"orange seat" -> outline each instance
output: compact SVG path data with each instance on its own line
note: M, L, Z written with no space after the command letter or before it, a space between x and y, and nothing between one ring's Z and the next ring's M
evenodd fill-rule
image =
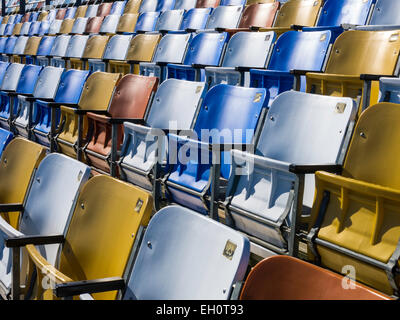
M101 25L104 19L104 16L95 16L97 17L92 17L88 19L88 21L86 25L85 32L83 33L88 34L94 33L95 34L99 33Z

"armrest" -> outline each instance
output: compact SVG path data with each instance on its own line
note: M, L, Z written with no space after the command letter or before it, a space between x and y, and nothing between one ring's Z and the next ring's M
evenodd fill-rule
M16 204L0 204L0 212L6 213L15 212L20 212L24 210L23 204L18 204L14 203Z
M254 145L252 144L235 143L231 144L217 144L211 143L213 144L209 144L209 150L211 151L215 150L219 150L222 152L224 152L234 150L245 150L249 148L250 147L254 148Z
M77 104L66 103L54 102L49 102L48 105L50 108L58 108L62 106L68 107L70 108L77 107Z
M84 115L90 112L91 113L93 113L103 115L107 115L108 113L107 111L101 110L91 110L79 109L75 109L74 112L75 114L80 115Z
M188 33L193 33L197 31L196 29L188 28L187 28L184 30Z
M129 122L137 124L145 125L145 121L144 119L134 118L111 118L108 120L110 124L122 124L124 122Z
M291 72L290 73L296 76L303 76L307 74L308 73L322 73L324 72L317 70L319 71L311 70L303 70L293 69L289 71Z
M199 64L192 64L191 66L196 69L202 69L206 67L207 67L207 65Z
M41 236L43 235L31 236L24 235L22 236L14 237L5 239L5 243L6 247L13 248L18 247L22 247L30 244L35 245L41 245L52 244L63 243L65 240L64 235L59 235Z
M224 28L218 27L214 29L216 30L214 31L220 32L224 32L228 29Z
M250 29L252 31L259 31L260 29L260 27L255 26L251 26Z
M368 74L361 74L360 77L361 80L368 81L379 81L381 77L390 78L396 78L395 76L391 75L386 75Z
M315 72L311 72L306 74L307 78L314 79L330 81L356 81L360 82L360 75L353 75L335 74L319 73Z
M304 26L294 24L289 27L293 30L297 31L301 31L304 27Z
M250 67L238 66L234 68L236 69L234 70L241 72L249 72L251 68Z
M289 171L296 174L312 174L318 171L324 171L332 173L340 174L342 171L342 166L340 165L335 164L315 165L301 165L291 164L289 167Z
M55 286L54 292L57 297L67 297L74 296L87 293L88 294L100 292L112 291L117 290L121 290L125 288L125 283L124 279L117 277L112 277L108 278L98 279L92 280L78 281L62 283Z

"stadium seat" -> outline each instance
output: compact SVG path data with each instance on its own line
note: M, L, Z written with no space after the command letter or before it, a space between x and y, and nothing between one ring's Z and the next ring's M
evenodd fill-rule
M84 17L85 17L87 9L87 5L81 5L80 7L79 5L76 11L75 18Z
M164 137L159 137L160 133L159 130L167 129L174 130L186 130L192 128L200 104L205 94L206 90L204 82L195 82L173 79L168 79L159 85L158 89L153 99L150 110L145 119L145 125L134 124L127 122L124 123L124 138L119 163L118 161L120 175L122 179L149 190L153 190L153 170L158 159L160 162L165 161L164 147L162 145ZM157 146L159 143L162 146L157 155Z
M60 132L56 138L57 146L59 151L71 157L83 160L82 148L85 143L84 138L87 134L87 118L82 111L88 112L93 111L107 111L115 87L121 76L120 74L115 74L100 72L94 72L87 78L78 104L78 108L73 108L66 106L61 106L61 118L60 123L64 123Z
M121 16L123 14L126 3L126 1L114 1L110 10L109 15L116 15Z
M228 33L216 33L202 32L195 35L190 42L182 65L176 64L167 64L167 77L194 81L199 81L204 80L204 68L207 66L219 66L221 61L224 50L229 37Z
M65 62L63 58L67 54L67 50L72 36L70 35L60 34L62 35L57 36L51 51L50 54L50 66L65 68Z
M40 27L42 23L41 21L40 21L34 21L36 22L32 22L29 29L28 36L40 35L39 34Z
M123 129L122 125L123 121L143 122L152 98L157 88L158 82L157 78L128 74L121 78L114 91L114 94L106 115L96 114L91 112L87 113L89 133L87 139L88 142L84 149L88 163L101 173L109 173L113 176L117 175L116 169L117 153L120 149L123 138Z
M239 23L238 28L263 28L272 27L275 17L279 8L280 4L279 2L273 2L269 3L257 3L247 6L244 10Z
M71 19L75 18L76 13L77 9L77 7L70 7L68 8L67 8L64 16L63 19ZM56 18L57 20L57 17Z
M82 56L79 58L70 58L70 69L86 70L90 69L88 63L89 59L100 60L102 57L109 39L109 36L99 35L90 36L86 43Z
M99 6L99 4L91 4L90 6L89 4L85 13L85 17L91 18L92 17L96 17L97 15L98 10Z
M49 57L56 39L56 37L50 36L43 36L41 40L34 60L35 64L43 66L47 66L50 64Z
M130 255L133 250L136 238L143 228L147 226L152 210L151 196L146 192L142 191L136 187L104 175L92 177L85 185L80 193L65 237L64 245L60 253L57 265L52 261L48 260L33 244L26 247L30 258L36 267L39 284L48 274L58 284L66 287L71 281L84 281L88 284L95 279L113 277L123 278L128 271L131 264ZM116 299L118 292L114 291L93 294L94 299ZM36 299L49 299L54 298L51 290L45 292L43 288L38 287Z
M106 15L101 25L99 32L101 34L107 34L112 35L116 33L117 26L119 22L120 16L116 15L108 15L107 17Z
M400 31L369 31L351 30L343 33L337 38L334 44L324 73L306 73L307 92L329 95L353 97L355 99L361 99L359 110L359 114L371 103L377 102L377 92L374 94L374 81L378 80L382 76L394 76L397 72L396 68L400 49Z
M34 83L33 95L31 91L26 92L28 93L22 93L18 95L18 106L15 117L13 120L13 126L17 133L33 141L32 127L42 121L43 121L43 117L50 117L50 111L44 110L41 104L36 102L39 100L53 100L57 91L57 90L61 76L64 71L64 68L51 67L49 66L42 69L37 77L37 68L34 74L32 71L32 78L36 75L37 81L29 85L30 91ZM41 142L40 138L38 141Z
M70 40L68 44L67 50L65 55L63 58L64 60L64 64L66 68L70 68L70 59L74 58L75 59L81 59L82 56L86 47L87 42L90 36L86 35L73 35Z
M3 52L1 56L2 60L3 61L8 62L9 60L10 55L12 55L13 51L14 48L18 37L14 36L9 36L11 37L8 37L5 43L5 47Z
M231 37L227 45L221 67L205 67L205 77L207 84L211 87L217 84L223 83L227 84L245 86L245 75L248 75L249 68L264 68L266 64L272 47L275 41L275 32L238 32Z
M125 33L130 34L134 33L136 25L137 20L139 15L138 13L124 13L120 18L116 29L116 33L120 34L124 34Z
M261 87L269 90L270 96L269 106L278 94L293 89L304 91L306 86L304 74L308 71L314 70L317 72L322 72L333 41L332 34L330 30L326 31L304 32L290 31L286 32L281 35L276 42L271 57L269 61L267 70L250 69L250 87Z
M24 50L23 55L20 56L21 60L21 63L30 64L34 64L34 57L36 56L38 49L40 43L42 39L42 37L32 36L34 37L29 37Z
M23 55L25 48L26 45L29 38L28 36L19 36L16 42L11 55L9 55L9 61L11 62L20 63L21 61L20 56Z
M382 77L384 78L380 78L379 84L380 92L379 98L379 102L389 102L393 103L400 104L400 82L398 78L388 78Z
M176 0L175 3L174 9L177 10L183 9L183 10L187 11L193 8L195 8L197 0Z
M157 20L156 27L155 25L155 30L164 33L166 33L170 31L178 31L180 27L183 17L184 12L183 8L178 10L169 10L162 12Z
M58 34L70 34L75 23L75 19L63 19L59 29Z
M105 17L109 15L113 4L112 2L104 2L100 4L99 3L98 9L96 15L97 16L101 17Z
M56 35L60 34L61 24L62 26L63 20L59 20L55 19L57 20L52 21L47 32L48 35ZM21 28L24 29L24 26Z
M177 147L170 149L169 160L172 168L166 180L167 194L169 201L183 205L203 214L208 214L212 217L218 219L215 204L224 188L224 181L230 177L231 162L229 150L235 145L245 145L252 144L257 138L258 130L262 124L268 101L268 93L265 89L248 88L219 84L210 89L204 99L194 126L193 132L188 138L169 134L169 139ZM221 189L219 187L221 177Z
M14 271L21 271L20 260L21 249L27 244L38 244L38 249L47 260L54 264L56 260L61 241L39 242L34 240L46 236L52 236L57 235L62 238L79 192L83 184L89 179L90 168L84 164L60 154L53 153L47 156L41 161L35 174L24 202L19 203L18 211L22 212L18 231L10 225L4 219L0 217L0 245L2 253L0 264L0 281L5 292L1 296L18 300L20 293L20 274ZM15 210L12 206L7 211Z
M398 291L398 281L396 268L399 258L398 249L399 231L399 223L396 206L399 201L399 176L396 168L396 144L399 137L399 131L396 122L400 110L397 104L383 102L367 108L361 115L358 121L344 162L342 175L333 175L323 171L316 172L316 196L311 215L310 228L307 238L311 255L315 262L336 272L341 272L345 266L351 265L357 280L380 291L390 295Z
M219 6L220 2L220 0L197 0L196 4L196 8L215 8Z
M232 6L219 6L212 11L209 17L205 28L213 30L224 29L232 29L237 27L242 13L243 7L241 6Z
M99 17L95 16L93 17L88 17L88 18L84 34L95 34L99 33L101 26L102 23L104 19L104 17Z
M400 3L395 0L377 0L370 20L367 25L374 26L389 26L400 25L400 17L396 13L400 7Z
M135 27L135 32L147 32L154 31L157 20L160 14L160 12L143 12L138 16Z
M226 212L234 227L248 235L259 245L277 253L296 254L295 232L299 231L300 215L304 213L309 214L314 198L314 171L322 169L336 171L343 162L343 158L354 124L356 113L356 106L351 98L339 98L308 94L294 91L289 91L278 96L272 104L256 145L254 155L250 152L232 151L233 166L227 193Z
M241 300L387 300L391 298L382 294L359 283L353 282L354 287L346 289L343 285L343 276L311 264L293 257L285 256L272 256L261 261L252 269L245 282L240 297ZM350 279L345 282L346 286L351 286L347 283Z
M70 34L84 34L86 29L87 22L89 18L83 17L78 17L80 18L76 18L71 29Z
M96 71L121 72L120 70L117 71L114 65L118 64L118 61L125 61L129 45L133 35L113 35L110 39L105 49L102 62L97 62L95 68L91 68L91 70ZM128 65L124 74L129 73L130 69ZM92 59L89 62L90 66L92 63Z
M20 31L22 27L22 23L18 23L16 24L15 24L13 29L12 31L12 35L18 35L16 36L20 35Z
M126 3L123 13L124 14L137 13L139 12L139 8L142 1L140 0L128 0Z
M142 0L140 5L139 12L139 13L150 12L155 12L157 7L157 0Z
M160 82L164 81L166 77L166 64L171 63L182 63L191 35L189 34L173 34L169 33L162 38L158 44L154 54L152 62L140 62L140 74L148 76L154 76L160 79Z
M210 14L212 10L212 8L192 8L184 13L180 27L180 30L190 32L205 29L206 24Z

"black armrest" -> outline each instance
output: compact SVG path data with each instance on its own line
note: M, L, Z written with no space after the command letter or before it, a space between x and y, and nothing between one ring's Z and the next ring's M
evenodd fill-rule
M0 204L0 212L6 213L11 212L20 212L24 210L23 204L15 203L11 204Z
M93 113L103 115L108 115L108 112L107 111L99 110L92 110L80 109L76 109L75 111L74 109L74 113L78 115L84 115L90 112L91 113Z
M57 297L69 297L78 295L83 294L88 294L100 292L112 291L117 290L121 290L125 288L125 282L122 278L116 277L112 277L108 278L91 280L79 281L56 284L54 292Z
M296 31L301 31L304 27L305 26L297 25L294 24L293 26L292 24L290 28Z
M307 74L305 73L323 73L322 71L318 70L317 71L313 70L301 70L293 69L289 71L291 72L290 73L296 76L302 76Z
M4 92L8 95L6 96L13 97L14 97L18 95L18 93L14 91L2 90Z
M164 67L162 66L167 66L168 62L156 62L156 65L160 66Z
M192 64L191 66L196 69L201 69L206 67L209 65L199 64Z
M368 74L361 74L360 76L360 80L369 81L379 81L381 77L389 77L393 78L396 76L390 75L384 75Z
M128 118L111 118L108 120L110 124L122 124L124 122L130 122L132 123L144 125L145 123L144 119Z
M289 171L296 174L311 174L316 172L317 171L327 171L327 172L340 174L342 171L342 166L340 165L295 165L293 164L289 166Z
M33 102L37 99L35 97L31 96L26 96L26 101L31 102Z
M64 103L56 102L49 102L48 106L51 108L58 108L62 106L73 108L73 107L77 107L77 104Z
M255 26L251 26L250 29L250 31L259 31L260 27Z
M242 72L247 72L251 69L253 68L248 67L238 66L234 68L236 69L234 70Z
M6 247L12 248L17 247L22 247L30 244L35 245L41 245L52 244L63 243L65 240L64 235L56 235L44 236L40 235L34 236L36 235L30 236L31 235L25 236L26 235L22 236L11 238L6 239L5 242Z
M8 94L11 93L15 93L15 90L13 90L5 89L4 91L4 89L0 91L4 92Z
M196 32L196 29L188 28L184 30L188 33L191 33Z
M247 149L249 147L254 145L250 144L234 144L236 143L230 144L214 144L214 143L209 145L209 150L211 151L215 148L220 148L218 149L222 152L226 151L230 151L234 149L243 151Z
M214 31L220 32L224 32L228 29L224 28L218 27L214 29L216 30Z
M141 61L133 60L127 60L126 59L127 63L132 64L139 64L140 62Z

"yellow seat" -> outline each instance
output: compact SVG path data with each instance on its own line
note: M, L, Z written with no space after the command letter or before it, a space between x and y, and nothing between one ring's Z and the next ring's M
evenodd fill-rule
M101 59L110 36L100 35L94 35L89 38L87 42L81 59L77 58L70 58L70 68L73 69L84 70L88 70L88 66L87 61L89 59Z
M67 34L71 33L75 19L64 19L61 25L59 32L61 34Z
M15 25L13 29L12 34L12 35L16 35L16 36L20 35L20 33L22 26L23 23L18 23L16 24Z
M247 0L246 2L246 6L253 5L251 4L267 3L272 3L276 1L274 0Z
M398 59L400 47L400 30L384 31L360 31L355 30L344 32L338 37L333 46L324 74L312 73L307 73L307 86L306 91L325 95L340 96L356 98L360 97L360 102L359 115L366 106L375 104L378 98L377 89L377 82L364 81L360 79L360 75L364 74L381 75L394 75ZM365 85L372 86L372 95L370 89L364 90Z
M62 283L74 281L90 280L111 277L123 277L129 266L129 260L135 239L140 227L147 227L152 211L152 202L151 195L132 185L104 175L97 175L87 182L80 193L65 239L64 245L60 255L58 269L48 263L32 245L26 246L30 258L36 266L39 284L45 283L47 277L57 283ZM117 291L92 294L95 299L109 300L117 298ZM38 285L36 299L53 299L52 291L45 292L41 285Z
M16 137L7 146L2 154L0 166L0 203L5 204L18 203L22 204L24 200L31 178L34 172L37 168L40 162L44 157L46 152L45 147L22 138ZM12 213L3 213L2 217L15 228L18 228L19 213L14 212Z
M3 24L7 24L9 19L9 16L4 16L1 23Z
M116 85L121 77L121 74L117 73L94 72L87 78L82 92L77 109L96 112L97 111L103 112L107 111ZM87 118L85 114L76 114L76 109L69 107L61 106L61 114L60 123L64 124L61 131L56 138L58 147L61 152L71 157L84 161L86 161L80 157L84 154L81 151L88 129L87 128ZM78 118L81 118L82 124L82 141L78 141L79 123Z
M130 73L139 74L139 62L151 62L156 48L162 36L161 34L139 34L131 39L128 49L125 61L110 60L108 64L108 72L126 74Z
M81 17L85 17L85 16L87 9L87 5L82 5L78 7L75 14L75 19Z
M126 4L124 9L123 14L136 13L138 13L142 0L129 0Z
M20 64L21 63L26 64L26 56L35 56L37 52L42 37L36 36L30 36L28 40L25 47L23 55L19 57Z
M394 267L398 265L398 257L395 252L399 242L400 234L400 172L398 164L400 154L398 146L400 139L400 128L397 123L400 116L400 106L392 103L380 103L366 109L361 115L355 129L344 165L342 175L336 175L324 172L316 172L316 196L311 214L310 232L308 237L310 249L316 248L315 256L320 259L321 265L340 273L346 265L354 268L357 280L389 295L395 293L383 268L389 265L392 258ZM395 284L399 285L399 278L394 278ZM346 253L343 249L350 251Z
M121 17L118 23L116 30L117 33L134 33L135 28L139 14L137 13L124 13Z
M38 17L37 21L42 21L46 20L49 13L46 11L41 11L41 12Z

